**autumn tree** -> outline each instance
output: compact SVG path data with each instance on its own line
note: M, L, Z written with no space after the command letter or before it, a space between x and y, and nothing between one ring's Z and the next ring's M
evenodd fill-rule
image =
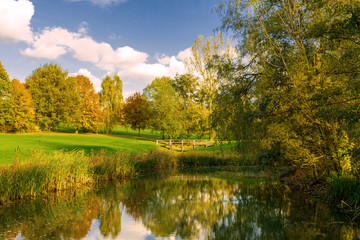
M194 42L191 49L191 56L187 59L186 64L189 73L199 76L199 88L200 88L202 104L207 108L208 112L208 122L209 136L211 140L214 137L213 126L213 121L212 116L214 108L214 99L215 99L219 84L218 85L217 70L218 69L209 67L209 66L214 55L231 54L230 42L225 43L225 41L220 32L213 37L211 36L205 39L202 35L197 38Z
M125 103L123 107L123 111L124 119L125 123L130 125L132 129L137 130L138 130L138 136L140 136L140 133L141 129L145 129L147 121L149 120L149 107L145 98L138 92L136 92L136 93L126 99Z
M33 103L31 95L26 88L26 84L22 83L16 79L11 80L11 92L10 96L11 102L11 110L10 112L11 120L10 122L11 130L16 132L21 130L21 132L30 130L34 128L35 115L35 111L33 107Z
M114 75L114 77L106 76L103 80L101 85L102 89L100 93L100 100L102 108L104 114L104 118L106 130L107 135L111 129L111 127L117 123L121 122L122 117L121 115L121 111L123 103L123 94L122 92L123 84L118 75Z
M62 69L59 65L53 64L45 64L34 71L26 80L27 86L32 97L35 110L36 122L39 127L44 130L53 130L61 123L69 123L73 121L72 118L79 106L79 96L76 90L76 83L74 78L67 78L68 73Z
M3 67L1 61L0 64L0 132L2 131L6 131L8 127L7 126L10 120L10 101L8 95L10 92L10 82L9 77L6 71Z
M76 83L76 89L80 99L80 103L79 107L75 113L74 121L73 125L77 133L79 129L83 129L86 132L96 132L98 126L102 120L102 115L101 108L99 100L100 95L96 93L92 83L88 78L82 75L79 75L74 77L68 77L73 79Z

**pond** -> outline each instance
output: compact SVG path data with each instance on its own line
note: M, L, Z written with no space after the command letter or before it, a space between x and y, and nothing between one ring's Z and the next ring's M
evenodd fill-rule
M279 182L253 179L233 180L216 177L212 174L182 174L173 176L141 179L133 181L103 185L94 190L90 190L79 193L70 193L29 201L21 201L5 206L0 207L0 239L153 239L360 239L360 232L359 228L345 224L330 207L319 201L310 200L304 197L303 193L292 190Z

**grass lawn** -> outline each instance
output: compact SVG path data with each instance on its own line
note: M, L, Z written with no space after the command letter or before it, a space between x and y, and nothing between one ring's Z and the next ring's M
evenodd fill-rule
M137 153L144 152L148 149L152 148L156 148L155 141L144 138L141 138L112 135L82 134L60 133L31 133L27 134L0 134L0 164L9 164L13 163L15 151L19 146L22 155L26 157L29 154L30 150L36 147L41 149L45 152L50 152L54 150L58 150L63 149L67 151L72 150L84 149L86 152L97 151L104 149L110 152L115 152L119 150L124 150L130 152Z
M125 135L134 136L138 136L138 130L134 130L129 127L121 126L115 126L112 131L112 134L119 135ZM141 137L148 137L161 139L162 138L162 134L160 133L162 132L145 129L140 132Z
M112 133L110 134L117 135L134 136L138 136L138 130L134 130L129 127L121 126L123 125L117 125L119 126L114 126L112 129ZM162 139L162 132L148 129L145 129L140 132L141 137L145 137L157 139ZM55 131L59 132L66 133L75 133L75 129L74 128L62 125ZM104 134L106 132L105 127L99 127L99 132L100 134ZM196 135L192 135L189 139L200 139L200 137ZM201 138L205 139L208 139L208 135L206 135Z

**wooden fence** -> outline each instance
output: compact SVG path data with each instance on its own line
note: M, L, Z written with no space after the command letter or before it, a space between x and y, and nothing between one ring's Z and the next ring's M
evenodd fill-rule
M188 140L190 139L186 140L156 140L156 145L158 145L166 148L170 150L178 150L182 152L185 150L196 149L196 147L204 146L205 148L214 146L215 145L220 141L216 140L212 140L198 139L194 139Z

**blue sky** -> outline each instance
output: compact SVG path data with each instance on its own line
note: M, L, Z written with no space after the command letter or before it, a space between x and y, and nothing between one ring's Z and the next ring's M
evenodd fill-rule
M214 7L221 0L0 0L0 60L11 78L16 78L22 81L38 67L42 64L51 62L59 64L71 74L82 74L88 76L93 82L96 89L100 89L101 79L107 74L117 73L124 82L124 95L127 96L136 91L140 91L157 76L167 75L173 77L177 72L184 73L183 59L189 54L189 48L198 35L208 36L213 34L215 28L219 26L219 19Z

